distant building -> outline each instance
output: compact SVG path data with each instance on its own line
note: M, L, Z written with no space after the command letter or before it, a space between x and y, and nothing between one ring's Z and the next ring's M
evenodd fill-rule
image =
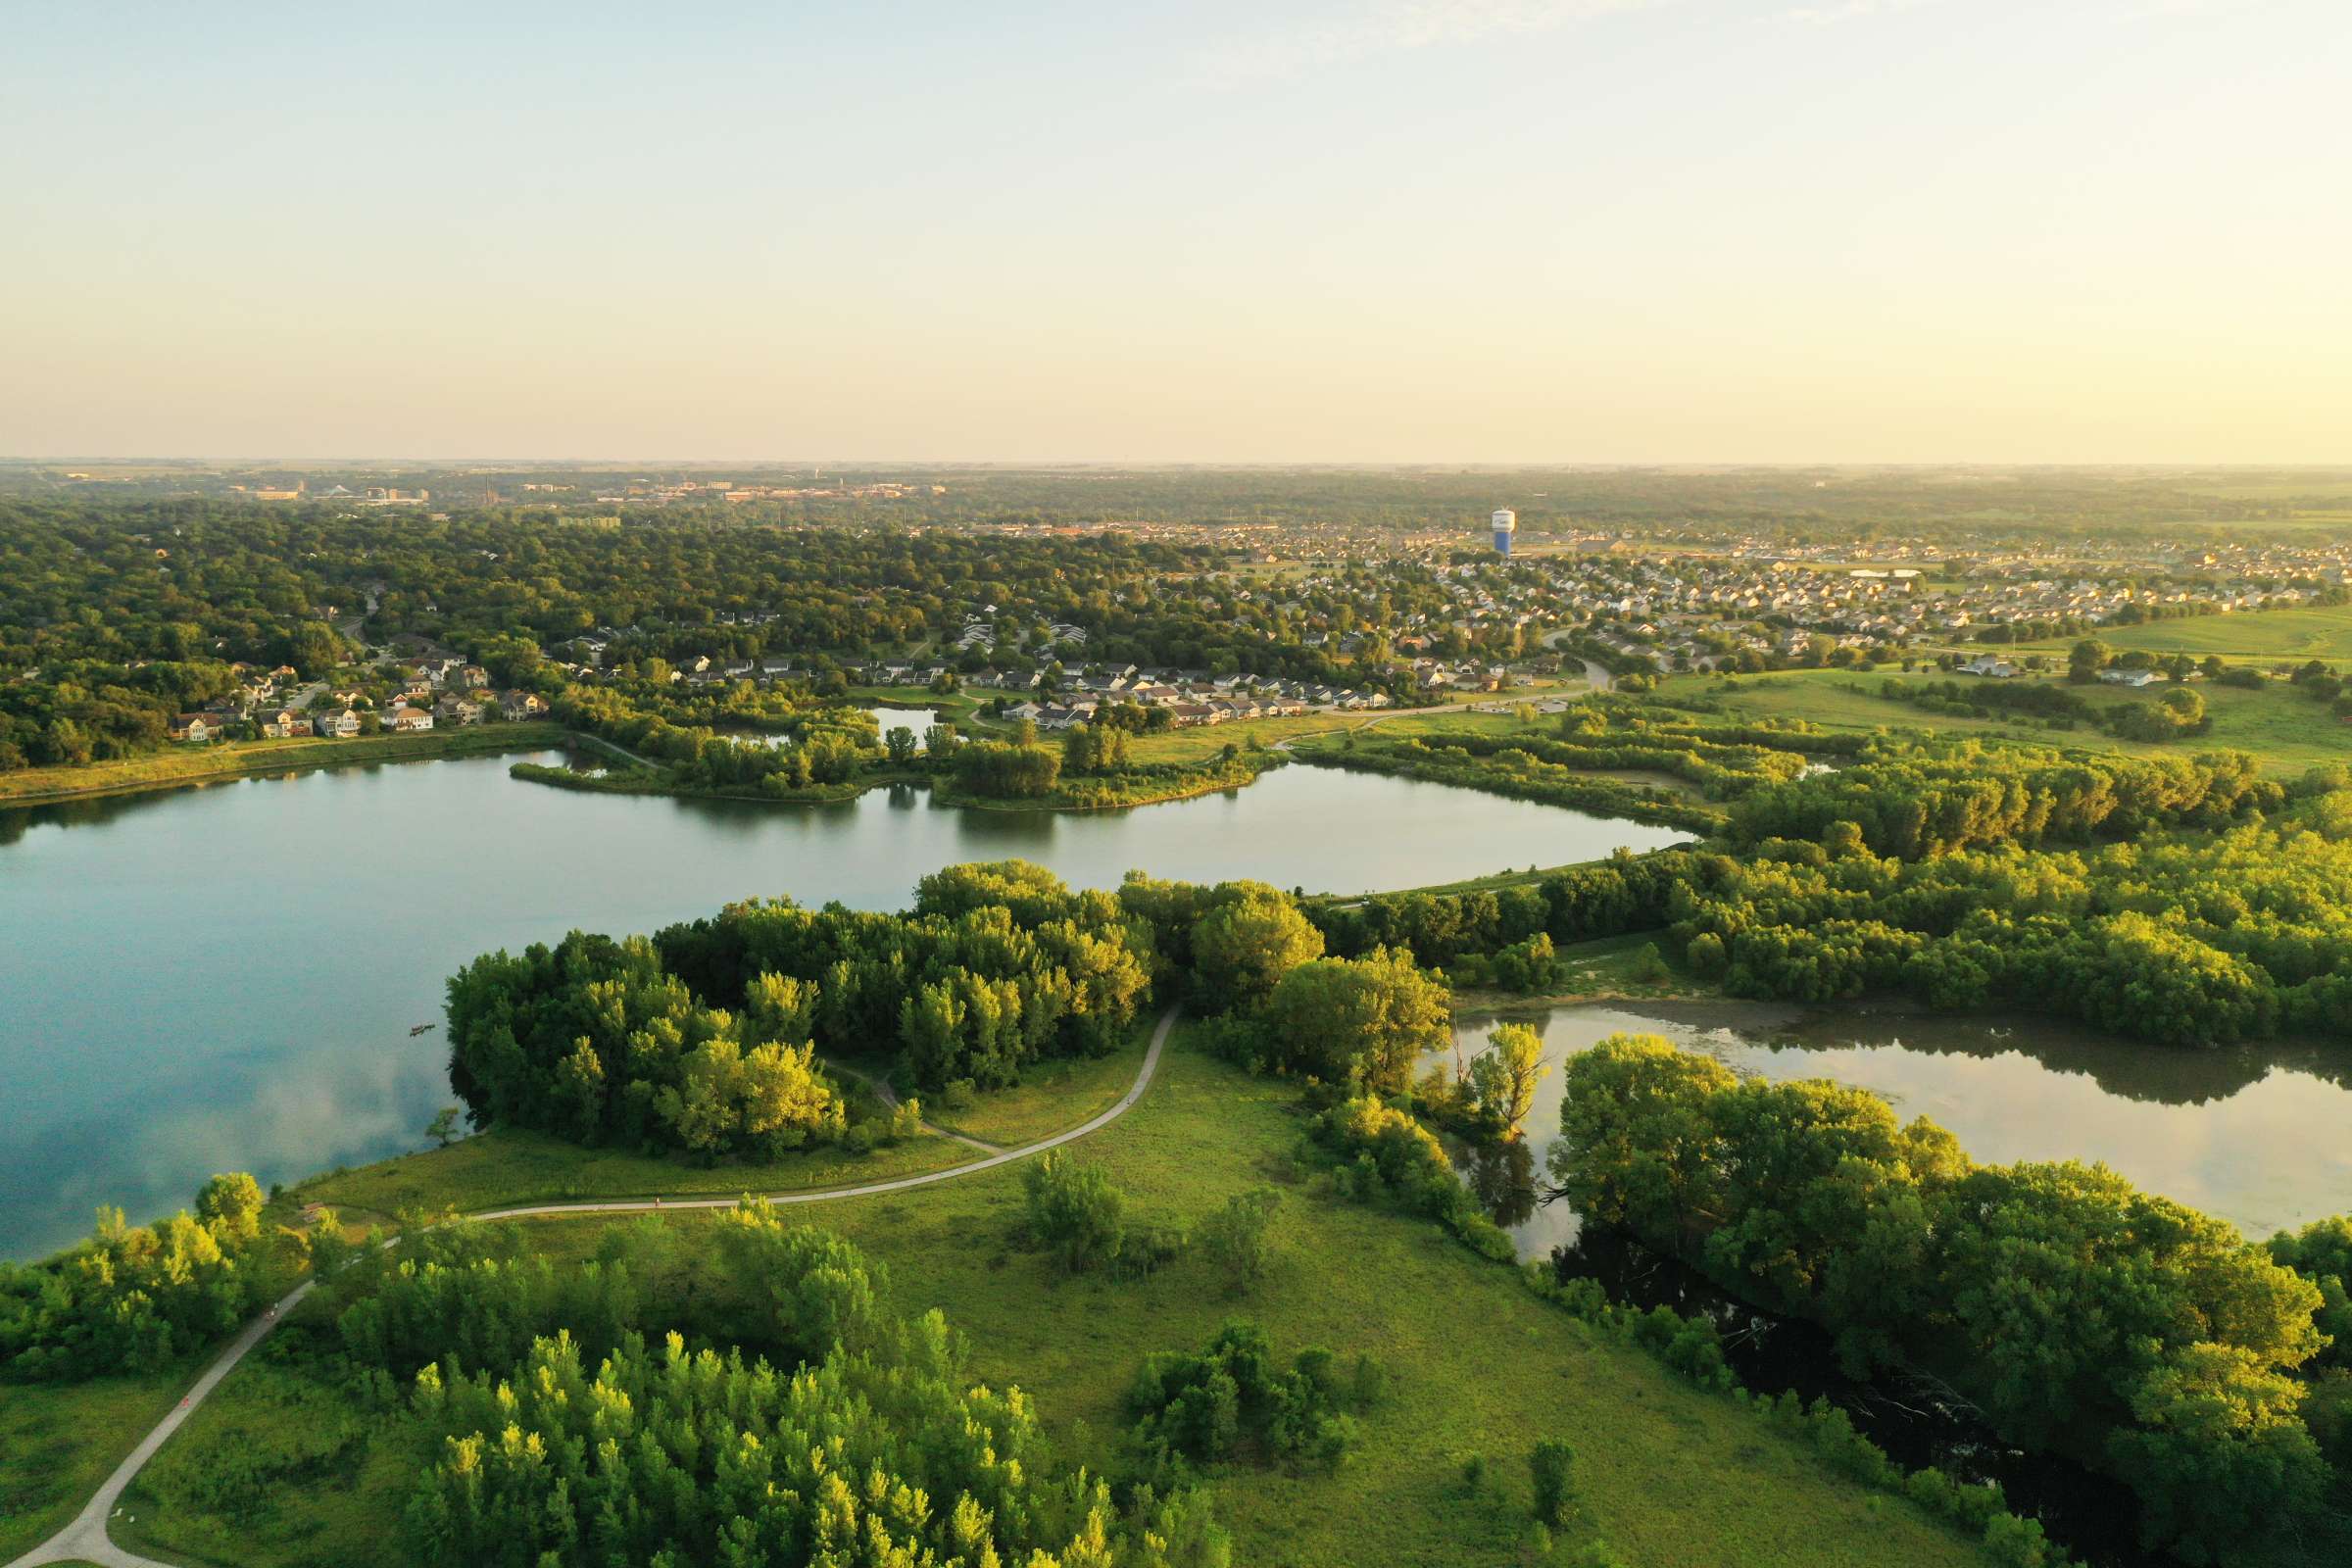
M1516 515L1514 511L1507 509L1497 509L1492 515L1494 549L1498 556L1507 558L1511 555L1516 526Z

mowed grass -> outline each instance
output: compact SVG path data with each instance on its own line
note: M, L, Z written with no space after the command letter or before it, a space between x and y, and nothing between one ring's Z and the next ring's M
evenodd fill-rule
M23 806L49 801L166 788L219 779L316 767L499 754L560 745L567 732L555 723L527 722L346 740L294 739L181 747L153 755L75 766L50 766L0 773L0 805Z
M74 1384L0 1385L0 1561L9 1561L68 1524L141 1437L166 1415L201 1372L210 1350L155 1374L102 1378Z
M1247 747L1251 739L1268 748L1280 741L1354 727L1368 716L1360 713L1308 713L1192 726L1134 736L1130 746L1130 760L1136 763L1200 763L1214 760L1226 745Z
M496 1128L446 1147L307 1179L285 1195L295 1203L321 1202L344 1212L393 1216L405 1211L477 1210L531 1202L680 1195L725 1196L855 1185L945 1168L975 1157L969 1147L928 1133L858 1155L833 1145L768 1162L729 1162L704 1166L690 1161L623 1151L585 1149L535 1131Z
M2261 690L2245 690L2202 680L2188 683L2207 705L2209 731L2170 743L2132 742L2083 725L2070 731L2048 729L2021 717L1984 719L1936 714L1877 695L1882 682L1959 681L1965 690L1975 677L1883 668L1866 673L1843 670L1807 670L1740 677L1728 685L1710 676L1677 676L1662 686L1665 695L1703 698L1720 704L1729 715L1803 719L1830 729L1922 729L2087 752L2146 757L2187 757L2204 750L2236 749L2254 753L2273 776L2293 776L2315 765L2352 761L2352 728L2281 681ZM2077 688L2094 708L2160 701L2165 683L2136 690L2101 685Z

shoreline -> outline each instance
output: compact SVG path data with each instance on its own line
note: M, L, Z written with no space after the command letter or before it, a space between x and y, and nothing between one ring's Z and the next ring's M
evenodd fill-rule
M6 775L0 775L0 811L165 791L233 779L372 763L444 760L562 747L569 732L553 722L530 721L410 735L383 735L343 740L318 739L234 743L199 755L199 761L212 764L173 769L152 777L97 777L106 770L131 768L160 760L172 761L186 754L164 753L123 761L25 770L49 776L92 775L91 783L12 793Z

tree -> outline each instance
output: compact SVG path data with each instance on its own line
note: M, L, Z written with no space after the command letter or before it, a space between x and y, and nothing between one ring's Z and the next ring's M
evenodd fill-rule
M1031 1233L1056 1255L1066 1269L1075 1273L1114 1261L1123 1250L1127 1236L1124 1197L1099 1166L1072 1160L1054 1150L1026 1168L1024 1182Z
M1541 1081L1549 1070L1543 1057L1543 1041L1535 1029L1521 1024L1501 1024L1491 1032L1488 1049L1471 1062L1469 1076L1480 1115L1499 1126L1507 1136L1516 1137L1527 1115L1532 1111Z
M241 1244L253 1241L259 1235L259 1218L265 1200L257 1181L249 1173L235 1172L213 1175L199 1192L196 1207L198 1217L223 1242Z
M1535 1444L1529 1455L1534 1496L1533 1512L1536 1519L1548 1527L1557 1528L1564 1524L1572 1490L1574 1451L1567 1443L1545 1439Z
M1197 1236L1208 1256L1226 1271L1233 1290L1246 1292L1261 1278L1271 1253L1267 1231L1282 1200L1278 1191L1262 1184L1234 1196L1223 1209L1217 1211L1201 1224Z
M916 736L911 728L905 726L893 726L885 732L884 739L886 753L889 760L893 765L905 765L912 761L917 748Z
M1268 1000L1283 977L1296 967L1321 956L1325 940L1289 896L1261 883L1236 882L1218 889L1220 903L1199 918L1189 935L1198 994L1215 1010L1255 1007Z
M1278 1064L1332 1082L1357 1081L1379 1093L1397 1093L1409 1083L1420 1056L1447 1045L1451 996L1443 981L1418 968L1407 951L1377 948L1360 959L1317 959L1290 969L1276 986L1265 1010L1266 1032Z
M458 1137L461 1107L456 1105L441 1107L425 1130L425 1135L435 1141L437 1147L446 1148Z
M2112 651L2104 644L2095 639L2084 639L2074 645L2069 654L2069 681L2078 684L2086 684L2095 680L2098 673L2112 662Z

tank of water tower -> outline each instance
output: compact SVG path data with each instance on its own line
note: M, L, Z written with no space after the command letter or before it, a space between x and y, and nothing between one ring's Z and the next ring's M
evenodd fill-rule
M1498 556L1510 557L1516 526L1516 515L1514 511L1506 509L1494 511L1492 518L1494 549Z

